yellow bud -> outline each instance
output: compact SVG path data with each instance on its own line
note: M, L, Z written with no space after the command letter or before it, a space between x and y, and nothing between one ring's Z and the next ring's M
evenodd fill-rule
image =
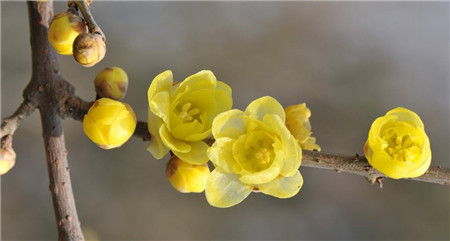
M86 67L92 67L103 59L106 53L106 46L105 42L102 37L102 36L96 33L82 33L74 40L73 47L73 56L77 62Z
M135 113L129 105L125 103L107 98L101 98L95 102L84 117L83 124L83 129L86 135L95 143L100 147L104 149L109 149L119 147L127 141L133 134L137 124Z
M99 97L104 97L113 99L118 100L122 99L125 95L128 85L128 77L126 73L122 68L118 67L108 67L99 72L96 77L94 82L95 86L95 90Z
M311 111L304 103L296 105L289 106L285 109L286 119L286 126L297 141L303 150L315 150L319 151L321 150L320 146L316 144L316 140L315 137L312 137L311 125L309 119L311 115Z
M180 192L185 193L193 192L198 193L203 192L205 188L206 180L210 173L210 171L207 164L199 165L190 164L182 161L176 156L172 156L172 158L168 161L166 169L166 174L171 184L174 188Z
M9 146L8 146L1 149L0 169L0 175L2 175L8 172L15 164L16 154L13 149Z
M81 33L87 32L86 24L83 19L78 16L74 14L65 12L61 12L54 16L50 24L48 35L48 39L50 43L56 51L58 53L64 55L72 55L72 50L74 41L77 36Z

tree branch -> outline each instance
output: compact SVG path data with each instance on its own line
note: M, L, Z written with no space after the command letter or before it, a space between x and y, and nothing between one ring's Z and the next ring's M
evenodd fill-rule
M357 155L352 156L344 155L337 155L311 151L305 151L304 149L303 153L302 166L335 170L337 172L347 172L365 177L371 184L378 182L382 188L382 180L386 178L386 176L375 169L370 165L365 157ZM425 174L419 177L406 179L407 180L412 180L446 185L450 185L450 168L443 168L439 166L431 166Z
M36 108L36 104L30 101L26 100L24 100L14 113L10 116L3 119L1 126L1 135L2 139L5 136L10 135L12 136L24 118L32 114Z
M321 152L309 151L303 150L302 166L334 170L338 172L347 172L365 177L371 184L377 182L382 185L381 181L387 177L370 166L365 157L357 155L351 156L334 154L336 155ZM436 166L432 166L425 174L417 178L407 179L408 180L412 180L439 184L446 185L450 185L450 169ZM75 96L66 101L65 115L74 119L81 121L89 109L93 102L86 102ZM142 139L146 141L151 139L146 122L138 121L134 136Z
M28 7L32 55L32 77L30 82L24 91L24 96L25 100L33 100L33 103L37 103L40 110L47 163L50 184L49 186L52 196L53 205L58 229L58 239L62 241L71 240L84 240L77 213L72 189L62 124L61 109L67 96L73 96L74 88L70 84L62 79L60 75L56 58L56 53L53 48L49 45L47 38L49 21L53 13L53 4L50 0L49 2L27 2Z

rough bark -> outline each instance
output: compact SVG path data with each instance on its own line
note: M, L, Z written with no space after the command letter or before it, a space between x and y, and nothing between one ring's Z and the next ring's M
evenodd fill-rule
M73 95L74 89L70 84L62 79L58 67L55 50L49 45L47 40L48 28L49 22L53 14L53 5L51 1L46 2L28 2L31 47L32 51L32 75L31 80L24 91L24 99L35 104L39 108L41 116L44 143L50 184L49 187L52 197L58 232L58 239L63 241L70 240L84 240L77 214L72 188L62 123L61 110L67 96Z

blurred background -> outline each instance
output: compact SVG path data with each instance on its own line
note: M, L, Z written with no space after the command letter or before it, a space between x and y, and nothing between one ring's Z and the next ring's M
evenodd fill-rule
M130 84L125 101L132 106L140 120L145 120L147 113L147 89L153 77L170 68L178 81L203 69L211 69L218 78L233 87L234 108L243 109L254 99L267 95L275 97L283 106L306 102L312 112L311 122L314 134L323 151L347 154L361 153L371 122L394 107L401 106L414 110L421 116L431 141L433 156L432 165L449 166L449 2L424 3L272 2L99 2L92 4L92 14L107 36L107 54L104 60L92 68L83 68L69 56L58 56L62 75L76 87L78 95L87 100L93 100L95 96L93 81L97 73L105 67L120 66L128 73ZM243 203L228 209L219 209L209 206L203 194L181 194L174 190L164 176L166 159L157 161L145 150L147 143L132 137L121 149L101 150L84 135L81 123L68 118L64 124L73 187L80 220L84 229L103 240L354 240L449 240L449 187L412 181L385 180L382 190L359 176L331 171L300 167L305 182L298 196L283 200L260 194L251 194ZM57 240L57 234L50 193L39 115L36 111L32 116L24 121L14 136L14 148L17 154L16 166L1 178L1 227L3 240ZM1 2L1 102L2 117L10 115L22 101L21 93L30 78L31 65L27 10L25 2ZM55 2L55 13L66 10L66 2Z

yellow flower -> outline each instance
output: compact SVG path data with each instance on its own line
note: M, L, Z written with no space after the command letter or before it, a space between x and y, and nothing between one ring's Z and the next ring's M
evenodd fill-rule
M217 81L215 75L210 71L204 70L187 78L178 85L174 85L172 71L166 71L155 77L149 88L148 93L149 108L148 115L148 126L151 136L151 140L147 150L150 151L155 158L160 159L168 153L169 149L182 160L188 163L200 165L206 163L208 159L206 152L209 147L203 140L211 134L211 128L213 119L220 113L230 109L232 105L231 88L221 81Z
M182 161L176 156L172 156L172 158L168 161L166 169L166 175L170 182L173 187L180 192L185 193L193 192L195 193L199 193L204 191L207 177L210 173L207 163L200 165L190 164Z
M254 190L280 198L288 198L297 194L303 183L303 179L298 169L301 163L302 153L300 147L285 125L285 113L282 107L274 98L266 96L258 99L249 104L244 112L234 109L223 113L216 117L213 123L212 132L216 141L208 151L208 156L216 167L207 180L205 192L208 202L214 207L230 207L241 202Z
M96 77L94 83L96 92L99 97L104 97L113 99L118 100L122 99L125 95L128 85L128 77L126 73L122 68L118 67L108 67L99 72Z
M73 42L78 35L87 31L86 25L83 19L76 15L71 13L64 12L60 12L54 16L50 24L48 35L48 39L50 43L56 51L58 53L64 55L72 55Z
M131 107L127 104L122 102L106 98L101 98L95 102L84 117L83 124L83 128L86 135L95 143L100 147L104 149L109 149L119 147L125 143L133 134L137 123L135 114Z
M311 136L312 132L311 131L311 125L309 121L309 117L311 116L311 112L309 108L307 108L305 103L289 106L285 109L286 119L286 125L289 130L298 142L303 150L315 150L319 151L321 150L320 146L316 144L316 138Z
M387 176L394 179L405 178L412 178L420 176L426 172L431 162L431 152L429 140L425 132L423 123L418 115L414 112L401 107L398 107L386 113L386 115L378 118L374 121L370 129L367 141L365 145L364 150L367 159L373 167Z

